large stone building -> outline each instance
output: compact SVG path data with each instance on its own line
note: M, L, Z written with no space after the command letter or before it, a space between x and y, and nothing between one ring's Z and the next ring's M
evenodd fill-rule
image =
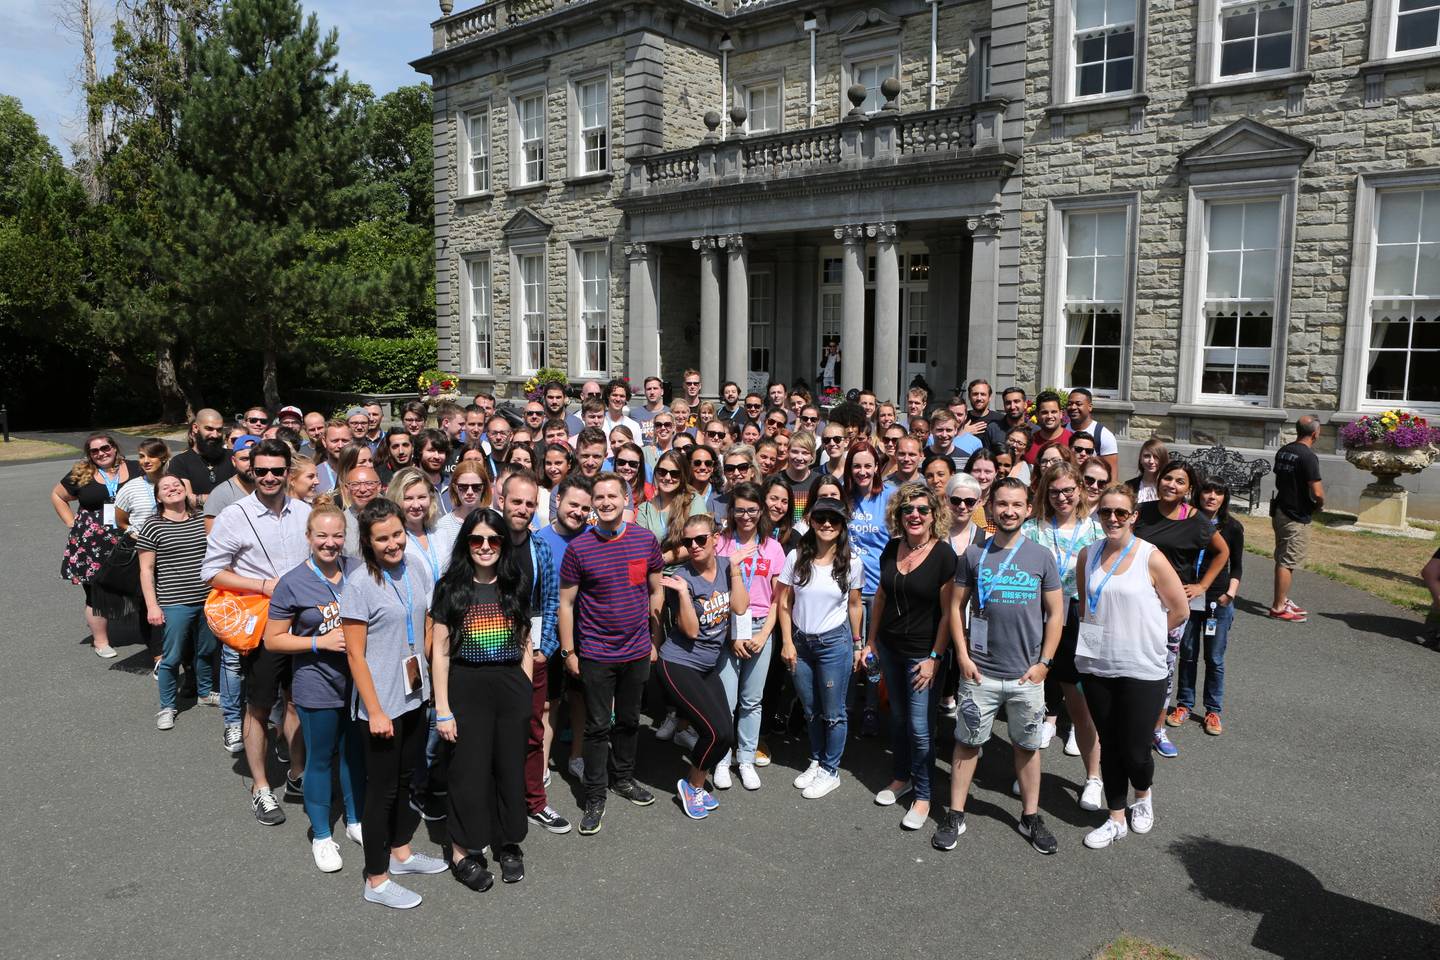
M1440 408L1440 137L1435 124L1440 80L1440 0L900 0L872 4L811 0L500 0L446 15L433 24L433 53L415 63L435 84L437 300L441 363L474 386L509 391L542 364L579 377L702 370L709 391L725 380L814 378L825 342L841 345L843 383L898 397L917 373L942 392L976 375L1002 384L1089 386L1118 432L1269 448L1299 411L1321 411L1332 451L1336 425L1370 407Z

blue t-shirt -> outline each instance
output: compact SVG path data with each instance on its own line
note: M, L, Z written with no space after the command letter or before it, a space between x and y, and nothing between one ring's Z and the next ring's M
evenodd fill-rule
M667 633L658 655L665 661L707 672L716 666L729 633L730 618L729 559L717 556L714 578L708 581L695 572L689 563L678 566L671 572L688 583L691 603L698 619L699 635L693 640L681 631L678 618L679 594L674 590L666 589Z
M535 532L533 536L544 541L550 549L554 576L558 582L560 574L560 568L568 543L580 534L566 535L559 532L552 523Z
M361 563L353 558L341 556L342 583L337 585L325 580L312 569L308 559L280 577L270 601L269 616L272 620L291 620L291 634L308 638L322 636L341 627L339 596L343 594L346 582ZM307 651L292 655L292 695L296 705L310 709L342 708L349 704L351 681L346 654L321 650L318 654Z
M880 582L880 558L890 538L886 523L886 512L895 488L885 486L880 493L864 497L850 504L851 518L848 527L852 549L861 559L864 570L863 596L869 597L875 595Z

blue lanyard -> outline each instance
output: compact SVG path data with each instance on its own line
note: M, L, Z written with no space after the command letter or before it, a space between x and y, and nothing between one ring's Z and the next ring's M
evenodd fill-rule
M985 588L980 578L984 570L984 565L993 544L993 538L988 539L982 553L977 570L977 582L976 597L979 608L982 614L997 582L1008 569L1016 553L1026 540L1018 535L1016 542L992 576L989 589Z
M400 598L400 593L395 580L388 571L382 571L382 576L390 584L396 595L401 600L405 607L406 615L405 625L408 645L413 655L415 648L415 634L413 618L413 587L409 579L403 561L400 568L400 579L404 581L406 589L404 598Z
M1063 578L1078 550L1077 545L1084 527L1084 520L1077 519L1076 525L1068 543L1063 547L1063 556L1060 552L1062 548L1059 539L1059 526L1053 515L1050 521L1052 537L1052 543L1055 550L1061 577Z
M1087 585L1087 602L1090 615L1094 616L1102 593L1104 588L1135 544L1136 539L1133 535L1115 562L1106 573L1103 579L1091 587ZM1093 580L1094 574L1099 568L1103 551L1103 543L1100 548L1096 550L1090 562L1087 578Z
M109 475L105 471L97 469L96 474L101 480L107 491L107 498L109 502L113 502L116 498L120 484L119 469L117 468L113 476Z
M312 558L307 558L306 564L314 574L326 587L330 592L337 603L341 600L338 594L333 584L319 569ZM345 585L345 577L342 569L341 574L341 588L343 589Z
M747 574L745 561L741 560L738 565L742 576L742 581L748 593L755 575L756 565L758 561L761 543L757 533L755 544L756 553L750 557L750 568ZM732 539L732 554L734 549L743 546L737 539Z
M437 583L440 577L439 563L432 546L433 538L433 531L425 534L425 542L423 546L432 575L432 584ZM417 536L414 541L419 542Z
M1207 552L1205 548L1201 548L1197 557L1195 569L1195 574L1197 581L1200 580L1203 563ZM1216 521L1206 518L1207 522L1213 531L1217 526Z

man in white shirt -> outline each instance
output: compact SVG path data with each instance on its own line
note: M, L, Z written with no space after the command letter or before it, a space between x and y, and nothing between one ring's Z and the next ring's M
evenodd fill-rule
M1118 443L1114 433L1095 421L1092 415L1093 396L1090 390L1083 388L1073 388L1068 395L1066 409L1070 429L1072 433L1084 432L1090 434L1095 442L1098 456L1109 465L1112 477L1118 478Z
M623 379L615 378L608 383L605 391L606 409L602 428L608 438L612 430L618 426L624 426L630 431L632 439L638 444L642 441L642 432L638 423L628 415L627 404L630 398L630 387Z

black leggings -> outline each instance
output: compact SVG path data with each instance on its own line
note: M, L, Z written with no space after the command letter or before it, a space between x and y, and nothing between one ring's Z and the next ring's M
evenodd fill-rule
M383 739L370 734L368 721L356 720L365 745L367 782L362 820L363 845L366 876L380 876L388 871L391 848L409 844L421 819L409 804L409 795L412 771L422 759L428 730L427 710L416 708L392 719L393 735Z
M525 838L528 826L525 792L525 765L530 722L533 685L518 663L472 666L451 659L449 675L449 704L456 721L458 735L449 758L448 829L452 845L463 851L476 854L488 845L497 853L501 847L518 844Z
M733 717L717 667L705 672L661 659L657 665L663 687L679 713L690 720L698 737L692 756L695 766L712 772L717 763L734 745Z
M1166 679L1142 680L1122 677L1114 678L1081 675L1081 686L1101 743L1101 772L1108 810L1124 811L1130 786L1137 791L1148 791L1153 783L1154 766L1152 743L1155 720L1166 700Z

